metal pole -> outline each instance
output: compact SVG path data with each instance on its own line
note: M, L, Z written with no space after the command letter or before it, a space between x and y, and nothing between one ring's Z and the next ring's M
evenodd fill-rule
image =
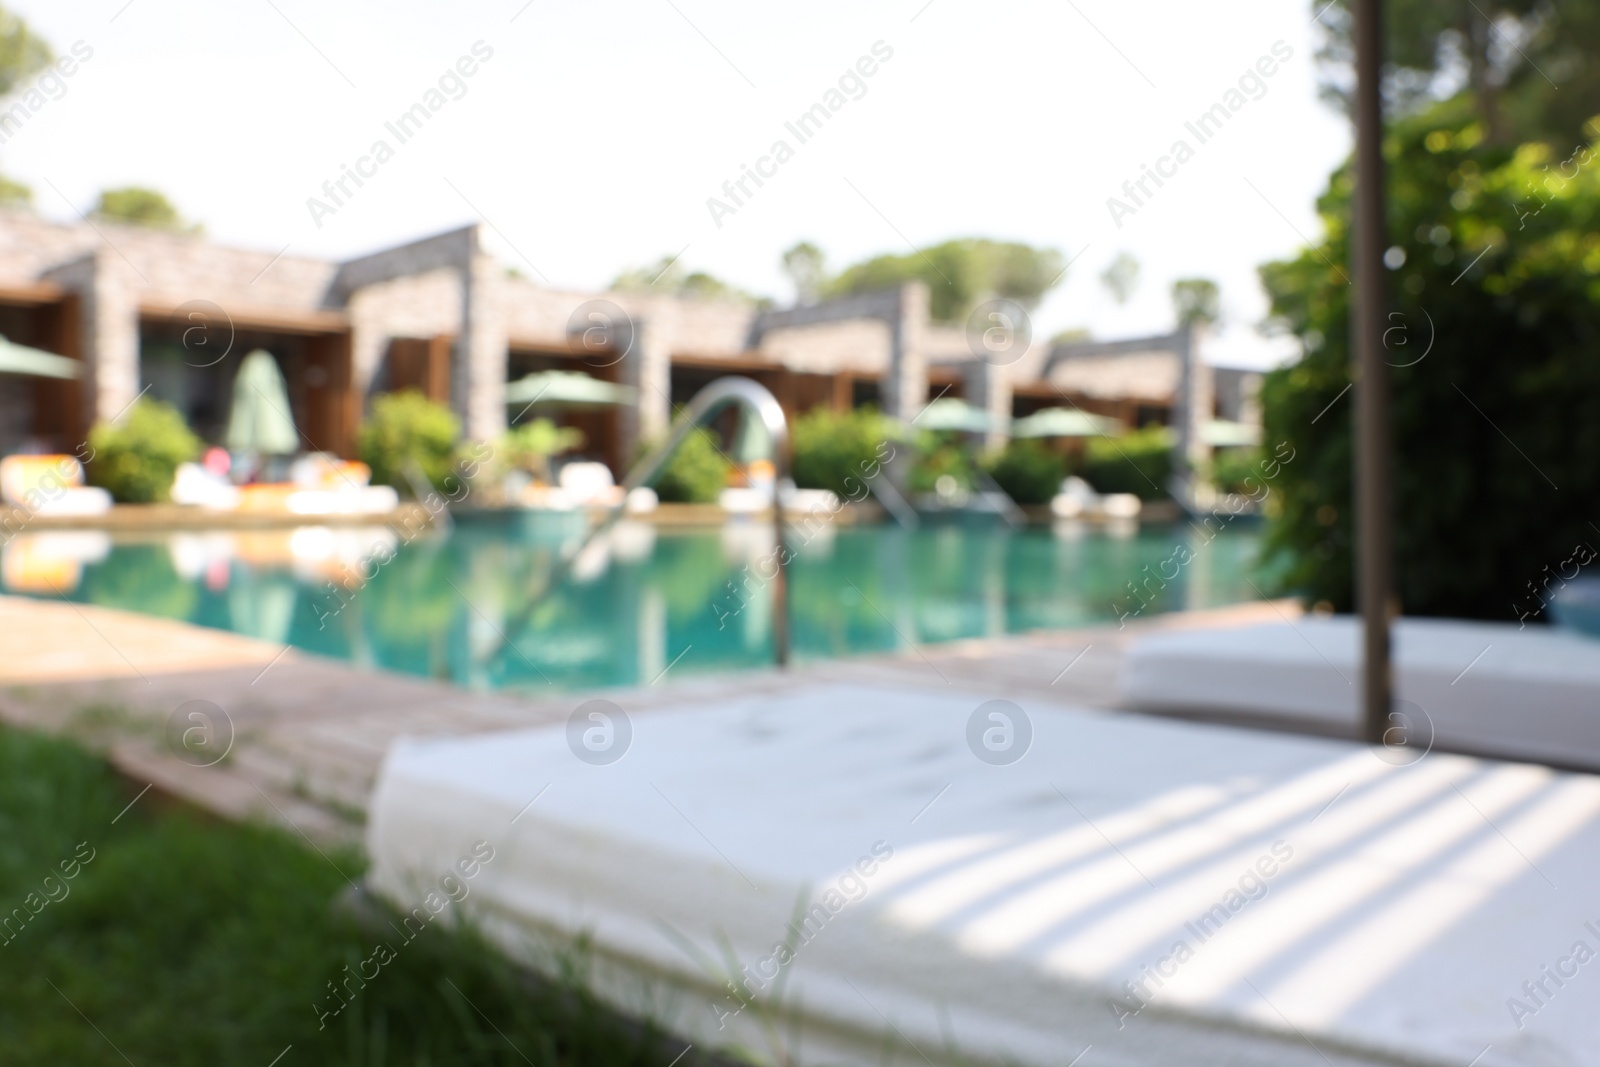
M778 474L774 488L773 514L775 547L774 552L776 572L773 583L773 634L775 665L782 670L788 666L790 655L790 643L788 597L788 567L790 556L786 541L785 502L794 486L790 475L789 440L774 441L774 464Z
M787 548L783 504L794 488L791 466L792 450L787 421L779 402L765 387L748 378L730 376L714 380L697 393L673 427L667 440L638 462L622 483L622 497L576 546L565 552L541 587L506 624L499 644L483 656L486 661L501 653L528 624L536 606L560 584L586 546L610 529L624 514L628 494L636 487L650 484L688 434L728 406L737 405L764 425L772 446L775 471L775 574L773 580L773 629L775 662L782 668L789 662L788 573L790 554Z
M1355 492L1357 603L1363 619L1363 737L1370 743L1381 743L1388 728L1391 703L1390 618L1394 612L1388 375L1381 342L1386 307L1383 256L1386 247L1381 86L1382 56L1382 0L1355 0L1356 92L1355 96L1356 168L1353 259L1356 304L1353 311L1355 410Z

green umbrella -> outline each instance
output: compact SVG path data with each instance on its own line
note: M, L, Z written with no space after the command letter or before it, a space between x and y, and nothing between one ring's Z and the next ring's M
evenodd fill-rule
M267 351L258 349L244 357L234 382L232 407L226 434L226 446L233 452L286 455L298 451L299 437L292 419L285 381L274 358Z
M1078 410L1058 407L1042 410L1034 414L1014 421L1012 427L1013 435L1020 438L1031 437L1075 437L1108 436L1117 433L1120 425L1115 419Z
M996 421L986 412L958 398L944 397L932 401L912 419L911 424L915 429L943 431L987 432L997 428Z
M1259 445L1262 439L1262 428L1256 425L1224 420L1210 420L1203 426L1202 437L1204 443L1213 447L1241 447Z
M563 371L547 371L528 375L508 384L505 393L505 402L509 404L528 405L535 404L557 406L618 405L634 403L637 391L631 387L610 383L579 372Z
M0 373L4 373L63 379L74 379L81 376L82 364L73 359L15 343L0 336Z

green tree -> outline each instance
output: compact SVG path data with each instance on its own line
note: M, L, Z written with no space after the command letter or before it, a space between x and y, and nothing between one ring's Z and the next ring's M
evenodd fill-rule
M1469 101L1458 100L1396 123L1389 137L1389 232L1406 256L1394 273L1385 356L1391 367L1395 546L1400 602L1406 613L1508 619L1540 611L1533 591L1582 544L1600 545L1591 504L1600 494L1600 289L1593 280L1600 257L1600 152L1590 145L1564 158L1539 142L1510 149L1489 143ZM1352 606L1352 462L1349 329L1351 287L1338 265L1348 263L1352 174L1348 164L1335 172L1318 204L1326 232L1316 247L1260 271L1275 315L1300 337L1306 354L1298 364L1268 374L1262 390L1268 449L1293 448L1267 500L1266 552L1287 589L1346 610Z
M821 249L814 243L802 240L783 253L782 262L784 271L794 286L797 305L813 305L819 300L828 281L825 257Z
M1600 107L1600 66L1592 58L1600 48L1600 5L1546 0L1390 0L1385 6L1385 89L1391 105L1399 114L1418 113L1443 100L1459 96L1470 106L1491 144L1506 145L1533 139L1552 140L1566 150L1585 137L1582 126ZM1352 19L1349 0L1335 0L1317 20L1323 36L1318 52L1324 95L1348 109L1353 79ZM1321 11L1328 0L1313 0L1312 8Z
M1124 251L1120 251L1100 277L1101 282L1112 295L1117 304L1122 305L1126 304L1137 288L1141 268L1138 259Z
M1220 313L1220 289L1214 281L1202 278L1191 278L1174 281L1172 289L1172 296L1175 312L1180 323L1186 325L1196 322L1215 322Z
M0 96L7 96L17 89L25 80L38 73L53 61L54 55L48 43L33 32L24 19L0 5Z
M687 271L677 256L662 256L655 263L627 270L617 276L611 283L611 290L626 292L653 292L690 298L727 300L764 305L772 303L769 299L757 296L703 271Z
M94 213L98 217L115 221L161 229L198 231L199 227L187 224L174 205L161 192L141 187L124 187L102 191Z
M22 208L30 206L33 201L33 190L25 184L0 175L0 208Z
M24 19L0 5L0 98L10 96L29 78L45 69L55 58L48 43L33 32ZM24 207L32 203L32 190L24 184L0 175L0 207Z
M848 267L828 284L825 295L836 297L895 287L909 281L921 280L929 286L932 318L954 323L963 320L981 301L998 297L1009 298L1027 308L1036 307L1045 293L1060 281L1065 269L1060 254L1052 249L1039 249L1020 243L1000 242L982 238L967 238L948 241L904 255L880 255Z

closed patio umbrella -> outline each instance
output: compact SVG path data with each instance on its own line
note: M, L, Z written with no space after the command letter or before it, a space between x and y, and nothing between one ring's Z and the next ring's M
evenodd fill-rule
M258 349L245 356L234 382L232 404L225 440L229 451L267 455L288 455L298 451L300 440L293 421L285 382L274 358L267 351Z

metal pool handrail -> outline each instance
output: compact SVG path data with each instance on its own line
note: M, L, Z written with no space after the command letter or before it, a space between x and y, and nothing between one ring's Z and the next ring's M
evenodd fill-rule
M787 602L787 556L783 503L792 487L789 432L783 409L771 392L753 379L731 376L715 380L699 391L678 419L666 441L651 451L630 470L622 485L622 501L611 506L604 518L570 551L563 554L544 586L532 597L502 633L502 640L489 657L497 655L512 643L512 637L526 628L535 608L558 586L590 543L610 529L624 513L628 496L634 489L648 485L691 432L731 404L737 404L762 421L772 446L775 480L773 511L775 532L773 595L773 628L775 663L784 668L789 660L789 632Z

